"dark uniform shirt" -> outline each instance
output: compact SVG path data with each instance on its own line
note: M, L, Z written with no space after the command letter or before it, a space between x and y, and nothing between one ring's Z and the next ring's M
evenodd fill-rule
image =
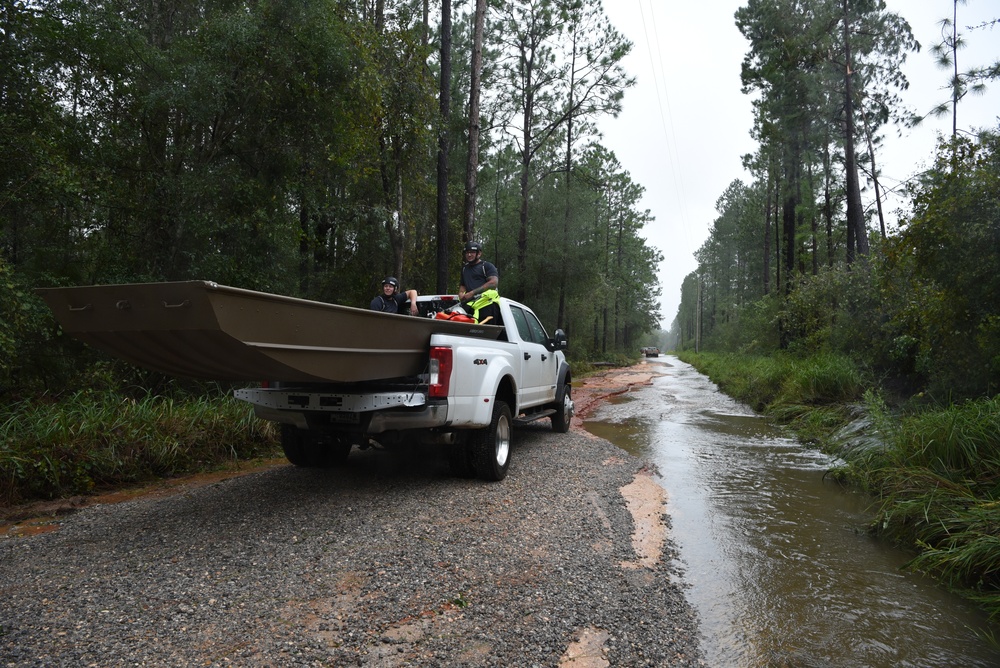
M485 261L481 261L474 264L467 264L463 266L461 274L461 285L465 286L466 291L470 291L480 287L486 283L489 277L498 277L498 270L492 263Z
M406 313L405 306L408 299L405 293L396 292L392 296L388 297L381 295L376 296L372 301L370 305L370 310L392 313Z

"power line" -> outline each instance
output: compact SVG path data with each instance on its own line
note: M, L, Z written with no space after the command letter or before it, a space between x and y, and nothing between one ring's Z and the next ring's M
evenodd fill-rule
M655 88L662 129L667 149L666 153L671 168L676 196L679 204L677 208L685 241L690 242L686 208L687 199L680 168L680 160L677 154L677 141L672 120L666 76L666 69L663 63L662 53L659 48L659 40L655 16L654 5L650 1L650 18L656 47L656 55L659 62L659 69L653 53L653 46L650 41L645 14L641 0L637 0L643 25L643 34L650 59L650 67ZM663 83L663 90L661 98L660 81L662 77ZM666 114L663 108L666 104Z

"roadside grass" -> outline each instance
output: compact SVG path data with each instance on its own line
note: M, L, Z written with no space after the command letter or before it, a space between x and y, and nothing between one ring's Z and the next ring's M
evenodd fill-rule
M607 355L602 355L591 358L576 358L570 361L570 365L574 379L580 379L592 374L612 368L628 367L636 363L638 358L635 356L631 356L623 354L611 354Z
M802 360L788 356L767 358L728 354L685 352L677 355L710 377L722 391L789 426L802 441L811 442L842 458L843 464L829 472L836 479L870 492L878 503L869 530L916 553L906 568L928 574L977 604L995 620L1000 619L1000 396L946 406L913 405L905 410L892 410L881 398L880 392L848 359L826 354ZM849 446L842 437L853 421L855 439Z
M859 401L865 389L864 375L851 360L843 356L825 353L805 358L798 358L790 355L754 356L749 355L681 352L678 356L707 375L727 394L749 405L759 412L792 417L801 412L823 406Z
M1000 396L948 406L934 407L877 419L884 448L848 461L842 474L846 479L860 483L878 497L880 503L872 531L918 550L908 567L933 576L978 603L995 619L1000 619ZM883 404L875 404L872 411L886 411Z
M0 407L0 505L10 505L26 501L73 495L156 479L209 470L226 462L274 454L279 451L276 432L271 424L254 417L252 408L220 390L218 395L168 397L152 394L134 398L112 391L82 391L62 397L43 395Z

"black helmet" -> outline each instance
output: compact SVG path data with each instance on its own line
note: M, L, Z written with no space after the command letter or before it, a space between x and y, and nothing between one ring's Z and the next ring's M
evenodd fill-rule
M483 250L482 245L478 242L472 241L465 243L464 252L474 251L480 254Z
M395 277L389 276L382 281L382 285L391 284L397 291L399 288L399 282Z

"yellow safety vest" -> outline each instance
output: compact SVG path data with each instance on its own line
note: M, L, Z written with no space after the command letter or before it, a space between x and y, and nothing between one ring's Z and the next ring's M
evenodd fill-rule
M473 319L475 319L478 324L479 321L479 310L485 307L496 302L499 298L498 290L490 289L483 292L479 298L469 304L473 310Z

